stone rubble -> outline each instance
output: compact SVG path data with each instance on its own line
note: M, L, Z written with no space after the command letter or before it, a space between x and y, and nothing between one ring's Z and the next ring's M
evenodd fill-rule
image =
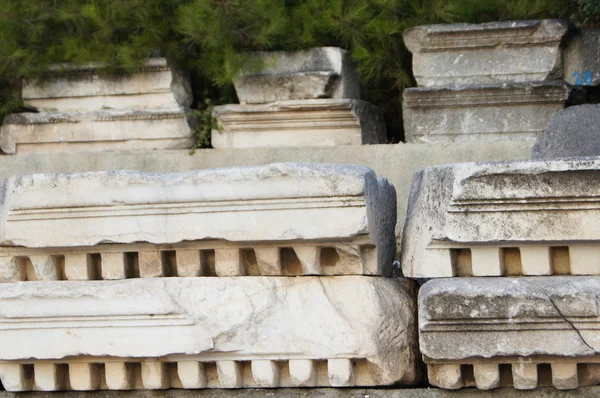
M69 65L58 65L50 76L24 80L22 90L23 104L38 111L8 115L4 120L0 133L0 149L7 154L30 152L53 152L123 150L176 149L193 147L192 129L193 121L188 119L189 107L193 101L188 77L176 67L169 66L164 58L149 59L143 66L131 71L107 73L99 64L80 67Z
M325 47L295 52L260 52L248 54L246 62L247 66L234 81L240 104L217 105L212 112L217 125L211 132L211 141L214 148L239 148L285 146L324 146L378 144L387 142L386 128L381 110L365 101L360 101L360 85L347 51L332 47Z

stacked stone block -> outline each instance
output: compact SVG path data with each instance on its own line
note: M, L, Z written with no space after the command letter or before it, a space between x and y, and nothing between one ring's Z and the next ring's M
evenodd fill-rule
M409 280L387 278L395 255L396 198L393 186L366 167L356 166L305 164L276 164L258 167L208 170L174 174L147 174L127 171L74 174L41 174L10 178L2 184L0 204L0 279L0 350L0 380L10 391L58 390L347 386L365 386L414 383L418 376L415 306L416 286Z
M564 108L571 95L571 87L563 81L562 42L568 30L567 22L555 20L496 22L481 24L461 24L421 26L406 30L403 34L404 43L413 54L413 71L418 87L405 90L403 108L405 134L407 142L433 142L523 140L535 140L545 128L553 114Z
M214 107L213 115L219 126L212 131L211 140L214 148L236 148L282 146L330 146L387 143L387 137L382 112L370 103L360 100L360 88L358 78L349 58L348 52L338 48L326 47L291 53L281 52L262 52L249 54L246 61L248 67L233 81L240 103Z
M22 95L25 106L35 111L9 115L4 119L0 134L0 149L7 154L30 152L49 152L168 149L189 148L193 146L192 131L187 118L192 99L190 84L185 74L169 65L164 58L155 58L136 69L123 71L108 71L100 65L75 66L71 65L57 65L46 75L23 80Z
M600 236L598 227L597 180L600 176L600 161L597 157L561 160L455 164L424 169L414 177L402 247L402 267L405 276L428 279L419 292L419 331L420 349L428 368L429 380L433 385L450 389L473 386L484 390L511 385L518 389L533 389L539 386L553 386L561 390L600 383L596 324L599 318L597 293L600 271Z

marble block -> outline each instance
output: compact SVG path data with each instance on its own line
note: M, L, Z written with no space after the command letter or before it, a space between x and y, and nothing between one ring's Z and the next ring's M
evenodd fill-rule
M11 391L38 390L57 390L274 387L409 385L418 381L415 306L416 285L409 280L354 276L291 278L263 277L251 278L171 278L92 282L21 282L0 285L0 378L5 388Z
M427 278L457 276L550 275L570 274L575 275L600 275L600 211L597 188L600 177L600 157L528 161L455 164L433 167L417 172L413 179L402 243L401 256L403 274L408 277Z
M233 81L240 104L254 104L269 103L278 101L329 98L343 98L360 99L360 86L358 77L350 59L349 53L341 48L331 47L323 47L295 52L259 52L246 54L242 71Z
M8 178L0 186L0 280L120 279L124 277L190 276L215 274L221 276L250 275L299 275L354 274L389 275L395 254L396 193L393 186L367 167L347 165L282 163L263 166L207 170L168 174L149 174L129 171L97 172L70 174L40 174Z
M22 96L25 106L36 108L39 112L81 112L108 109L142 109L189 107L192 103L191 87L188 76L177 67L171 67L164 58L152 58L133 70L121 71L102 70L102 65L93 64L80 66L67 64L54 66L46 76L32 77L23 80Z
M212 130L211 139L213 147L218 148L279 147L284 146L326 146L376 144L387 142L386 128L381 110L372 104L360 100L335 98L329 99L283 101L266 104L233 104L214 107L213 116L220 127Z
M6 117L0 130L0 149L6 154L19 154L29 152L69 152L73 151L96 152L114 150L186 149L194 146L193 132L187 117L187 110L183 108L163 109L129 110L101 110L90 112L52 112L11 114Z
M429 379L432 384L447 389L475 386L481 389L490 389L507 386L526 390L544 386L553 386L559 389L574 389L580 386L600 384L600 353L598 296L600 291L600 277L557 276L553 277L501 278L456 278L432 280L423 285L419 293L419 345L428 369Z
M454 85L495 84L563 79L562 51L561 47L562 41L568 30L568 21L550 20L533 20L529 21L512 21L471 24L462 23L419 26L405 30L403 34L405 45L413 54L413 72L418 85L424 87L437 87Z
M534 141L546 128L553 115L564 108L571 97L571 89L566 83L559 81L489 85L453 86L438 88L421 87L406 89L403 94L404 99L403 104L404 126L407 142L420 143L440 143L474 141L498 141L515 140Z

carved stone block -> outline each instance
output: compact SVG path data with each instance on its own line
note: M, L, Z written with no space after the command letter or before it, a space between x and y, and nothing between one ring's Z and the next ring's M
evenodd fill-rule
M132 279L123 281L39 282L0 285L0 380L9 390L112 389L215 388L310 386L364 386L415 383L418 378L415 307L416 284L408 280L354 276L344 277L172 278Z
M496 84L563 79L563 72L561 42L568 29L567 21L549 20L513 21L478 24L446 24L420 26L403 31L403 38L407 47L413 54L413 72L419 86L428 87L475 84Z
M328 146L387 143L386 129L382 113L379 108L365 101L350 99L335 99L300 100L275 102L267 104L244 105L234 104L214 107L213 114L219 125L219 129L213 129L211 136L212 145L216 148L235 148L285 146Z
M354 274L389 275L395 254L396 197L394 187L367 167L327 164L283 164L255 167L209 170L170 174L148 174L124 171L71 174L42 174L9 178L0 187L0 281L66 279L70 280L121 279L125 277L273 275ZM40 257L56 259L52 272L38 272ZM26 265L33 259L36 267Z
M413 180L401 250L402 269L405 276L424 278L456 276L580 275L600 275L600 211L597 188L600 177L600 158L574 158L549 161L530 161L483 163L468 163L431 167L416 173Z

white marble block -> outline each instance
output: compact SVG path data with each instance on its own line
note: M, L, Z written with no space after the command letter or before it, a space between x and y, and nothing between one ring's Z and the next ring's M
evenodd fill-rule
M363 274L390 275L395 252L396 195L393 185L363 166L323 164L283 164L254 167L206 170L172 174L148 174L126 171L73 174L41 174L9 178L0 185L0 281L52 279L84 280L93 279L121 279L126 277L276 275L320 275ZM28 272L27 258L56 258L55 273Z
M495 22L480 24L446 24L419 26L405 30L402 35L406 46L413 54L413 72L418 85L426 87L477 84L493 84L563 79L563 71L561 42L568 30L567 21L551 20L535 20L533 21L517 21Z
M599 305L600 277L557 276L551 277L497 278L455 278L431 280L424 284L419 291L419 348L428 367L430 383L440 387L450 389L475 386L481 389L489 389L511 385L515 388L526 390L544 386L553 386L559 389L573 389L579 386L600 384L600 374L596 371L600 365L600 330L597 326L600 319Z
M132 70L110 72L99 65L76 66L72 65L56 65L47 76L30 78L23 81L22 96L25 105L38 111L8 115L4 120L0 133L0 150L7 154L30 152L48 152L167 149L180 149L193 147L194 142L192 129L187 117L192 100L191 88L187 76L176 67L169 66L164 58L149 59L144 65Z
M335 98L331 99L295 100L274 102L266 104L233 104L214 107L213 116L220 127L212 130L211 139L214 148L274 147L289 146L327 146L377 144L387 142L386 128L381 110L368 102L354 99Z
M403 105L404 126L407 142L420 143L445 143L449 142L518 140L533 141L544 132L552 117L564 108L571 95L571 88L565 83L558 80L548 82L520 83L489 85L456 86L425 88L421 87L405 89Z
M0 285L0 377L5 387L12 390L107 389L160 389L172 387L197 388L283 387L288 386L364 386L415 383L418 378L415 307L416 285L409 280L355 276L292 278L268 277L246 278L155 278L116 281L65 281L24 282Z
M360 99L359 79L351 62L349 53L341 48L331 47L323 47L295 52L259 52L246 54L242 71L233 81L240 103L245 104L253 104L268 103L278 101L329 98L345 98Z
M401 255L403 274L408 277L428 278L457 276L582 275L600 275L600 210L597 187L600 176L600 158L575 158L558 160L479 163L467 163L432 167L418 172L414 175L403 236Z
M39 112L81 112L108 109L144 109L188 107L192 104L191 88L188 77L176 67L171 67L164 58L151 58L142 65L132 70L103 70L101 65L55 65L48 76L27 78L23 80L22 96L25 106L36 108Z

